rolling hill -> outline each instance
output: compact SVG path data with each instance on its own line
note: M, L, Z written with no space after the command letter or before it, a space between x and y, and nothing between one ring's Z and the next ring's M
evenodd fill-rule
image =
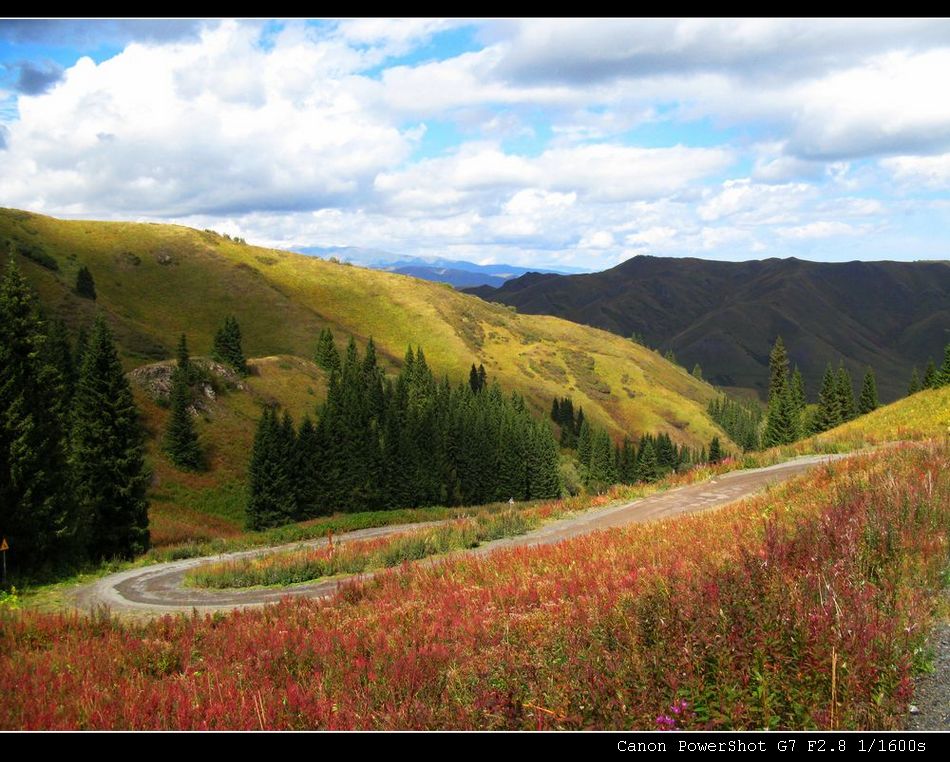
M699 362L705 377L720 386L750 388L762 393L768 378L768 354L777 334L783 337L793 363L800 365L811 399L816 395L826 363L842 360L857 382L868 365L875 369L881 397L890 400L905 395L912 365L922 368L930 357L939 360L950 337L950 262L868 262L822 263L790 259L732 262L638 256L604 272L579 275L526 274L497 288L483 287L467 290L489 301L512 305L522 313L554 315L628 336L637 333L649 345L672 351L687 368Z
M218 516L214 537L240 527L241 486L260 405L267 398L280 402L297 417L323 400L327 380L310 359L321 329L329 326L341 347L351 334L362 345L373 336L381 362L390 372L401 366L407 345L422 346L431 367L456 381L466 379L472 363L479 364L508 391L520 391L538 415L547 415L554 397L570 396L596 424L607 428L615 438L647 432L666 432L678 443L701 447L720 431L704 410L717 391L651 350L610 333L549 316L527 316L455 291L450 286L282 251L259 248L211 232L170 225L62 220L15 210L0 210L0 267L13 252L48 313L61 316L74 332L102 310L116 334L127 371L163 363L171 357L179 334L186 333L193 356L209 355L214 334L229 313L240 322L246 356L255 357L246 389L233 389L211 402L198 431L213 460L209 473L188 476L172 469L157 446L167 413L136 383L136 394L151 435L150 454L156 478L152 494L154 530L169 540L189 533L199 516ZM79 297L72 289L78 269L85 264L92 272L98 297L95 302Z

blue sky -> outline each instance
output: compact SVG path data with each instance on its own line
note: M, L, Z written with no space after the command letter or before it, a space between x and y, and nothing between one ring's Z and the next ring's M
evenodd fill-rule
M492 263L601 270L640 253L735 260L788 256L829 261L857 259L946 259L950 217L950 101L945 95L950 59L950 22L943 20L705 20L701 19L523 20L388 19L236 21L210 20L6 20L0 28L0 205L62 216L175 222L240 235L255 243L284 247L352 247Z

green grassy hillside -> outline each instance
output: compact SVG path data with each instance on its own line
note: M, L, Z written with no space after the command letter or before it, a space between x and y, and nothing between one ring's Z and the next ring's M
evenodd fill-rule
M320 330L330 327L341 349L351 334L363 345L372 335L384 367L394 372L401 364L407 345L422 345L430 366L456 380L467 379L471 363L482 363L507 391L520 390L538 415L547 415L554 397L570 396L596 424L607 428L615 439L644 432L666 432L677 442L699 447L721 432L704 411L715 390L653 352L610 333L547 316L531 316L460 293L446 285L253 246L211 232L170 225L68 221L12 210L0 210L0 266L12 254L35 288L48 313L61 316L74 331L104 311L118 339L149 434L149 458L154 476L150 495L153 542L158 545L236 535L243 530L246 470L256 424L264 403L279 403L298 419L306 412L313 414L327 391L325 374L310 361ZM179 334L186 333L193 356L209 355L214 334L229 313L238 316L246 355L251 357L251 375L239 389L220 384L217 398L204 400L197 428L210 468L197 475L173 469L159 445L169 411L148 390L147 375L170 361ZM95 302L78 297L73 290L77 271L84 265L92 271L98 296Z
M440 284L244 244L211 232L170 225L68 221L12 210L0 210L0 259L13 249L48 310L63 317L73 328L90 321L97 307L106 311L119 338L127 368L170 357L179 333L186 332L194 354L209 353L214 333L229 312L240 321L247 356L293 355L310 358L320 329L329 325L341 345L351 333L362 343L372 335L383 360L392 369L397 368L408 344L422 345L431 366L455 379L465 378L472 362L480 363L507 389L521 391L538 412L548 411L553 397L571 395L592 419L614 434L667 431L676 442L703 445L719 431L703 411L714 390L647 349L609 333L550 317L517 315L507 307L489 304ZM72 294L76 271L88 265L95 279L98 301L94 303ZM33 260L50 257L58 268L56 272Z

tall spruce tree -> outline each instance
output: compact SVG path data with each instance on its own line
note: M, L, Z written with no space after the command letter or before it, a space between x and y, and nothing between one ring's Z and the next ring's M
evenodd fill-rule
M863 380L862 388L858 403L858 414L863 415L869 413L876 409L879 405L875 378L873 370L869 366Z
M837 377L830 363L826 367L818 399L818 410L814 423L815 434L835 427L844 421L839 399Z
M781 336L778 336L770 354L770 374L768 396L768 417L763 438L763 445L769 447L792 442L799 436L801 410L798 400L798 392L789 381L789 359ZM803 397L804 392L802 387L801 392Z
M722 460L723 456L722 450L719 438L718 436L713 436L710 444L708 456L708 461L713 464L717 464Z
M842 422L846 422L856 417L857 411L854 396L853 383L850 374L842 363L837 370L836 377L839 409L841 410Z
M643 436L638 456L637 471L639 481L650 482L656 481L660 475L660 470L652 440Z
M56 396L63 383L59 370L46 360L44 326L39 316L35 298L11 257L0 285L0 533L10 544L9 561L13 569L27 572L69 556L76 557L81 549L76 542L76 520L65 456L65 438L61 401Z
M97 319L85 353L73 405L73 422L70 458L75 480L75 492L91 556L96 559L131 558L148 549L149 537L146 492L149 477L144 460L144 434L129 384L124 375L111 332L101 314Z
M292 458L288 460L288 439L285 425L278 421L276 414L271 408L265 408L256 431L248 473L248 486L249 498L246 510L246 521L249 529L258 530L282 525L294 520L298 513L295 490L289 471L294 465Z
M789 358L782 338L778 335L770 353L770 374L768 392L768 401L769 405L778 400L784 393L789 383Z
M97 296L93 277L90 270L84 265L80 267L77 273L75 288L76 293L80 296L95 301Z
M786 387L770 405L769 415L763 437L763 443L765 447L770 447L792 443L799 437L799 412L791 389Z
M177 366L172 375L172 387L170 396L171 410L163 442L163 448L171 461L179 469L197 471L203 467L203 457L190 408L193 401L190 381L194 373L187 347L186 337L183 333L179 341Z

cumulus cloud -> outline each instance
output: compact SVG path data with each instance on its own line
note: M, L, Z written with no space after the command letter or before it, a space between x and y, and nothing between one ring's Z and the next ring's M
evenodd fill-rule
M55 91L19 100L19 119L8 126L8 171L0 180L0 194L7 202L54 210L69 206L86 212L101 209L160 215L209 212L313 208L340 204L371 185L378 171L400 163L410 150L409 140L390 122L358 106L359 84L327 75L319 47L292 44L265 51L255 45L255 32L242 25L228 23L204 31L200 40L161 46L131 44L121 54L98 65L86 57L70 68Z
M885 169L889 170L896 180L907 185L917 185L932 189L950 188L950 153L945 153L933 156L901 156L885 159L881 162Z
M12 46L39 43L91 50L107 41L124 48L109 60L82 58L66 69L11 58L0 98L1 204L66 215L173 220L218 229L277 246L355 246L405 253L543 265L609 266L636 253L691 254L724 258L821 252L831 238L884 252L913 251L914 234L893 221L938 212L913 200L916 192L950 187L950 109L942 95L944 72L950 70L950 22L943 20L825 22L769 20L450 21L422 19L354 19L310 24L225 21L0 23L0 37ZM445 46L443 33L470 24L476 45ZM904 237L859 236L888 227ZM933 229L947 227L944 212L927 220Z

